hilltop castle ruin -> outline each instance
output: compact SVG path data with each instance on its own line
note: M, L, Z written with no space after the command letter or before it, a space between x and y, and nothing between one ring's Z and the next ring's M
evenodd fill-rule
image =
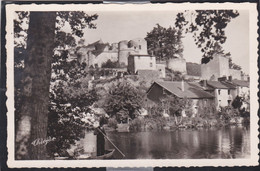
M214 55L212 60L206 64L197 64L187 63L184 58L171 58L166 61L159 63L154 56L149 56L147 49L147 43L145 39L141 38L137 38L129 41L125 40L115 43L105 43L101 40L95 42L84 46L84 42L80 42L80 46L76 50L76 54L73 55L81 64L84 63L89 67L100 67L109 60L112 62L118 62L119 66L127 69L130 74L145 73L142 71L158 72L159 78L165 78L165 68L180 72L188 79L190 78L198 80L216 80L221 77L231 77L238 80L247 80L246 76L243 74L241 70L237 70L229 68L229 59L221 54Z

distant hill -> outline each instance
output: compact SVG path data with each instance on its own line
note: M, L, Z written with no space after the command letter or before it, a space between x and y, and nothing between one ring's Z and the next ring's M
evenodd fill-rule
M201 65L196 63L187 62L186 65L187 75L197 76L201 76Z

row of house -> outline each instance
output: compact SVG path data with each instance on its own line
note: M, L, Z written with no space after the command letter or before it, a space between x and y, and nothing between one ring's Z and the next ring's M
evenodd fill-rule
M161 99L168 95L172 95L179 98L184 99L188 99L192 102L191 106L193 115L194 117L199 111L199 107L204 108L204 107L208 108L213 106L218 111L220 107L224 107L230 105L234 99L238 96L249 95L249 82L242 80L234 80L222 78L217 81L210 81L204 80L199 82L169 81L154 82L151 86L147 92L147 98L152 101L156 103L161 103ZM185 113L182 115L186 116Z

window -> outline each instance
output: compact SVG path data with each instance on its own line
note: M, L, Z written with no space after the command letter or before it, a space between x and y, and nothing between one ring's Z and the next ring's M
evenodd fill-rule
M222 90L218 90L218 94L220 95L220 91Z
M139 49L141 49L141 45L139 45Z
M229 106L231 104L231 100L227 100Z
M151 61L150 66L151 67L153 67L153 63Z
M230 90L228 90L228 95L230 95Z

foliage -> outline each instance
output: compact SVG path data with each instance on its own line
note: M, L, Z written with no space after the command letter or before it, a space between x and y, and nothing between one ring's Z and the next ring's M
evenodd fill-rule
M108 121L108 126L115 129L117 128L117 120L114 118L109 118Z
M14 20L14 43L15 47L19 47L24 49L26 48L27 34L29 19L29 12L27 11L19 11L15 13L16 18Z
M133 119L137 116L138 112L142 107L142 96L138 90L132 85L128 82L127 81L123 81L118 83L117 83L110 87L110 89L105 101L104 108L106 112L110 115L110 117L116 116L116 117L118 121L122 118L129 117Z
M104 68L119 68L119 63L117 61L113 62L109 59L107 62L103 63L101 67Z
M147 42L148 49L148 53L155 56L159 60L164 60L172 58L181 57L182 57L183 47L181 39L182 37L182 32L173 27L165 28L158 24L154 27L152 31L148 32L146 37L145 39Z
M163 107L166 111L166 113L170 114L172 116L181 116L182 112L183 109L184 111L186 104L186 103L185 99L182 99L172 95L167 95L165 98L161 99L161 104L162 102Z
M241 70L242 69L241 66L238 65L232 62L232 58L229 58L229 68L237 70Z
M227 38L225 34L225 29L228 24L232 19L236 18L239 14L237 11L233 10L198 10L194 11L188 11L182 12L177 14L175 25L175 26L181 30L183 30L187 33L189 32L193 34L193 37L196 45L200 48L202 53L203 53L202 63L206 63L213 58L213 54L215 53L214 49L214 45L215 47L217 42L220 45L224 44Z
M168 68L166 68L165 72L166 70L166 78L163 79L166 81L180 81L184 79L182 78L184 78L182 73L181 72L172 70Z
M239 114L238 111L231 106L227 106L225 107L220 107L220 110L218 114L221 120L222 119L225 123L225 124L229 124L231 119L236 117L240 115Z
M79 140L82 131L87 127L92 126L87 124L82 120L86 117L86 113L90 112L89 106L91 106L98 98L96 93L94 90L88 91L88 78L84 76L84 68L77 67L77 65L73 65L71 72L75 74L69 73L70 77L66 81L62 80L57 81L52 84L50 98L51 103L49 108L48 135L56 138L56 141L51 144L51 146L48 146L52 156L56 152L61 153L65 150L70 147L70 145L75 143L76 140Z
M50 96L50 104L48 118L48 135L56 138L56 142L51 142L52 146L48 146L50 150L51 155L56 152L60 152L68 147L78 139L82 129L84 129L84 123L79 119L82 119L84 112L88 111L88 107L96 100L96 96L94 92L85 92L81 90L87 90L87 80L88 82L87 74L84 69L86 65L78 65L76 61L69 62L69 49L76 46L75 36L82 37L83 35L83 29L87 28L97 28L93 22L93 21L97 19L98 15L89 15L82 11L75 11L71 12L58 12L55 14L56 18L56 24L54 24L55 20L51 23L56 26L55 31L55 36L50 37L55 39L55 49L50 50L55 52L54 56L49 56L49 60L52 60L52 72L49 72L50 68L43 68L42 73L52 73L51 82L47 82L41 87L48 87L51 83ZM24 68L26 59L21 57L23 53L26 54L27 48L26 50L27 45L26 41L27 35L27 28L23 27L24 23L28 24L30 13L28 12L17 12L17 17L14 21L15 28L14 29L16 51L15 56L15 62L16 60L15 68L20 70L22 73ZM22 99L19 92L20 90L18 84L15 88L16 92L16 99ZM66 33L63 29L67 22L71 28L71 33ZM19 119L21 114L19 112L21 107L18 106L16 113L16 119ZM19 79L23 80L23 78L18 77L17 72L15 72L15 77L21 85L25 84L19 81ZM81 82L84 78L86 81ZM38 124L35 121L34 124ZM18 105L22 105L17 103Z
M198 111L199 117L203 118L204 119L209 119L214 118L215 114L217 113L215 104L213 103L208 103L207 106L201 105L199 105Z
M233 100L232 104L233 108L234 108L238 110L241 117L250 117L250 96L242 95L243 96L238 96Z

